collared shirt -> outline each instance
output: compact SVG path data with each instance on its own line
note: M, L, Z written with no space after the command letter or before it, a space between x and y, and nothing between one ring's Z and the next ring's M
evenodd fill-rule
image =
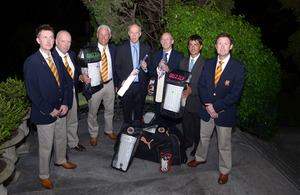
M107 58L108 72L108 80L113 78L112 69L112 62L110 52L108 45L106 45L105 48L105 53ZM104 46L103 46L99 43L98 42L98 46L100 53L101 51L101 56L103 51ZM102 60L100 63L100 71L102 67Z
M164 53L167 55L167 63L169 61L172 50L172 48L167 52Z
M74 76L75 72L74 74L75 70L75 67L67 51L66 55L65 53L64 55L56 46L55 48L56 50L60 57L61 57L64 64L64 66L66 62L65 61L64 56L67 56L67 60L70 67Z
M50 65L48 59L47 61L48 56L49 58L50 56L55 66L56 67L55 63L52 56L51 56L51 52L49 52L49 55L45 53L40 49L39 50L40 52L44 58L47 63L50 69Z
M220 60L218 55L218 58L216 66L216 70L217 68L217 67L220 61L221 61L225 62L222 64L222 72L223 72L228 63L229 60L231 55L229 54L225 59L221 60Z
M200 56L200 52L199 55L198 55L194 58L191 57L193 56L190 56L189 64L189 68L188 71L190 68L191 60L193 59L194 61L193 67L194 66L197 60Z

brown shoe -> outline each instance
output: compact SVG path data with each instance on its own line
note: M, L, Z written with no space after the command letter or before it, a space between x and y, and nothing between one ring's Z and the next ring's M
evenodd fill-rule
M105 135L107 135L112 139L116 140L117 138L116 134L114 133L107 133L109 134L105 133Z
M76 165L72 163L67 161L66 163L62 164L55 164L55 166L62 166L67 169L73 169L77 167Z
M50 179L50 178L46 179L39 179L41 180L41 184L44 188L51 189L53 188L53 185Z
M228 174L220 174L218 181L219 184L223 184L227 183L228 179Z
M92 138L91 136L90 141L90 142L92 146L96 146L97 144L97 138Z
M187 163L187 165L191 167L195 167L199 165L200 164L204 164L207 162L205 161L199 161L193 160Z
M84 151L87 149L85 147L79 144L73 148L76 150L79 151Z

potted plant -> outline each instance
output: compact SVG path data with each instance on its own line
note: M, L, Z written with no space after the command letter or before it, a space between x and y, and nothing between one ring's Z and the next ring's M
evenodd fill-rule
M18 156L16 152L15 145L21 141L24 137L24 132L18 128L22 122L24 117L28 112L29 103L26 97L26 93L25 86L24 82L16 78L12 79L13 78L7 78L6 82L1 82L0 85L0 160L0 164L5 163L5 158L7 158L14 163L18 160ZM1 174L5 171L0 172L0 177L1 179Z

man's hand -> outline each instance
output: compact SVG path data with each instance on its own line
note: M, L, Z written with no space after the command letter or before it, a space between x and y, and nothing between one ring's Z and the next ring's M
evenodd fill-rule
M60 116L64 116L68 111L68 106L64 105L61 105L60 110L59 108Z
M121 84L121 88L122 87L126 80L123 80Z
M169 68L164 62L164 60L161 60L159 64L159 68L163 69L164 71L169 72L170 69Z
M191 93L192 95L192 89L188 86L190 85L186 84L187 88L188 89L184 90L182 96L183 94L183 98L187 98Z
M79 76L80 80L81 80L86 84L92 83L91 82L91 78L89 78L87 74L83 74Z
M60 115L60 111L56 109L55 109L49 114L54 118L55 118L59 116Z

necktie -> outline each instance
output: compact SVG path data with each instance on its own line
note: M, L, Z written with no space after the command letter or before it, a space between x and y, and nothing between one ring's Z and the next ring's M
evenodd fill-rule
M57 82L59 87L60 87L60 83L58 73L56 68L51 58L52 57L47 57L48 62L49 60L49 65L52 72Z
M133 56L133 64L134 68L137 68L138 64L138 57L137 46L135 45L133 45L134 49ZM134 80L134 82L138 82L138 74Z
M103 82L105 82L108 78L108 72L107 57L105 51L105 47L103 47L102 57L102 61L101 74Z
M224 62L223 61L219 61L219 64L215 73L215 87L216 87L222 73L222 65Z
M165 65L167 65L168 61L168 57L167 59L168 53L165 53L165 57L164 62L165 60Z
M194 65L194 59L191 59L191 62L189 67L189 71L190 73Z
M67 60L67 56L64 56L65 62L65 66L68 72L72 79L74 79L74 76L71 68L70 68L69 64Z

